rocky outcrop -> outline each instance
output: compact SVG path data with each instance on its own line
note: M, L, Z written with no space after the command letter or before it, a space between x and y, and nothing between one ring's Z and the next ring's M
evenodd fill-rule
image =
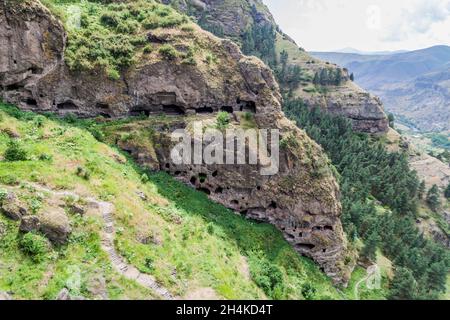
M178 9L194 16L202 26L219 36L226 37L243 43L246 32L255 27L259 28L272 27L275 32L276 36L273 40L276 44L274 50L281 50L277 53L278 57L282 49L289 54L288 64L299 66L303 73L303 79L299 88L294 92L294 96L302 99L308 107L320 107L333 114L349 118L354 125L354 129L361 132L374 133L385 133L388 129L388 121L381 102L379 99L367 93L351 81L347 70L332 64L324 62L311 56L301 48L287 35L282 32L276 24L271 13L261 0L219 1L211 1L207 0L197 1L185 0L181 1L164 0L165 3L170 3ZM334 72L339 68L343 71L342 82L338 85L329 84L320 90L316 90L313 85L314 74L324 69ZM193 5L199 2L203 5Z
M5 199L1 202L0 213L13 220L20 221L19 230L24 233L33 232L38 232L44 235L53 243L57 245L61 245L66 244L71 233L70 221L62 208L58 206L50 206L47 202L45 211L32 214L29 212L21 199L24 195L15 190L16 191L9 190Z
M23 204L18 198L15 193L9 191L5 198L1 203L0 210L4 215L13 220L18 221L24 216L27 214L27 211Z
M120 80L112 80L99 73L71 72L65 64L63 55L66 36L60 23L36 1L28 1L26 5L19 3L3 6L0 15L1 27L8 35L1 38L1 55L5 62L0 73L2 95L7 101L18 104L21 108L40 112L49 111L63 115L68 113L83 117L119 117L144 114L150 116L149 120L131 123L111 133L108 138L132 154L144 165L151 163L151 169L164 169L180 179L209 194L210 198L231 208L250 218L272 223L281 230L286 238L299 252L312 258L338 283L346 283L352 265L345 265L346 243L340 220L341 208L339 200L339 188L329 166L329 162L320 147L285 117L281 110L281 96L271 70L257 58L244 56L237 45L230 41L217 38L197 27L188 38L178 29L159 29L152 31L152 37L177 47L192 41L202 50L206 50L216 57L216 62L210 63L199 61L196 65L182 63L176 59L170 60L157 58L156 54L147 59L142 59L121 74ZM174 128L188 127L193 120L214 121L219 110L229 112L236 119L233 125L240 126L238 116L243 114L252 119L254 128L280 129L281 138L292 143L286 143L280 152L280 172L272 176L261 176L259 166L243 165L216 165L176 166L170 159L171 142L168 137ZM37 227L55 243L63 243L71 229L63 213L46 211L39 221L26 220L21 227L25 230ZM26 37L29 43L42 43L37 47L28 47L20 40ZM158 122L158 114L170 115L162 122ZM41 66L33 72L28 71L27 66ZM10 57L19 49L24 52L15 58ZM133 131L137 134L133 140Z

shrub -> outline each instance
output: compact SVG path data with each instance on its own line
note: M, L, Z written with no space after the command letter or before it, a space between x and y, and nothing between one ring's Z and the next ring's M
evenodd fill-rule
M38 115L34 120L34 124L39 128L43 127L44 123L45 123L46 119L44 116L40 115Z
M39 160L42 161L52 161L53 159L52 155L51 155L44 153L39 155Z
M107 73L108 77L112 80L119 80L120 78L120 73L115 69L111 69L113 68L109 69L108 68Z
M6 198L8 194L8 191L6 189L0 188L0 203L1 205Z
M11 140L8 144L8 146L4 154L4 159L7 161L26 161L27 159L27 155L26 151L22 149L22 148L17 140Z
M221 128L226 128L229 124L231 119L229 113L222 111L220 112L219 112L216 119L217 123L217 127L223 129Z
M312 300L315 298L317 290L316 289L311 283L305 283L302 287L301 292L303 296L306 300Z
M85 180L89 180L91 175L90 171L81 167L77 167L76 171L76 175L84 179Z
M148 54L152 52L153 50L153 46L150 44L148 44L144 47L143 52L146 54Z
M169 44L165 44L159 48L159 52L165 59L172 60L177 58L178 57L178 53L176 49L171 45Z
M249 112L246 112L244 115L244 119L247 121L251 121L253 118L253 114Z
M20 247L23 252L31 257L34 261L38 262L44 260L46 255L49 251L49 247L47 239L40 235L32 233L27 233L20 239L19 244Z
M255 282L265 293L271 297L276 299L280 299L283 297L285 289L284 283L283 274L280 268L276 265L272 263L265 258L259 258L253 257L252 262L251 275Z

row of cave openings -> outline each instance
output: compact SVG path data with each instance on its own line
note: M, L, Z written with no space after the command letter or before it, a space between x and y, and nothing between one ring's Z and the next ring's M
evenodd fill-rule
M165 104L167 105L154 106L138 105L130 109L130 116L142 116L140 115L150 116L151 114L155 114L162 113L168 115L186 115L187 111L184 107L174 104ZM229 113L232 113L236 111L247 112L252 113L256 113L256 106L255 102L251 101L242 101L238 98L235 106L228 106L216 107L206 106L194 109L191 109L197 114L212 114L221 111Z
M303 221L300 227L303 230L301 231L295 228L292 232L294 233L287 232L285 227L282 227L281 229L285 235L289 238L290 241L294 241L298 238L304 238L306 234L304 230L310 228L311 232L322 231L332 231L334 230L332 226L327 225L319 226L313 226L311 229L311 225L308 221ZM313 250L316 246L313 244L305 242L299 242L294 244L294 247L299 250L304 251L309 251ZM327 249L323 248L321 252L326 253Z
M217 194L222 194L224 191L224 187L221 186L216 187L212 190L205 185L208 179L209 175L205 173L199 173L198 175L192 174L189 180L190 184L198 190L208 195ZM242 196L241 199L233 199L230 203L230 207L234 209L238 208L240 213L244 216L248 214L248 210L243 207L248 208L249 204L246 200L246 196ZM188 175L188 172L184 171L179 171L171 172L170 168L171 168L170 163L166 163L165 168L166 172L170 172L175 176ZM275 201L271 201L267 208L252 208L261 211L265 211L268 209L276 210L279 207ZM210 173L210 178L216 178L219 173L217 170ZM262 187L257 185L256 190L261 191ZM229 187L225 187L228 190L232 189ZM194 169L189 168L190 172Z

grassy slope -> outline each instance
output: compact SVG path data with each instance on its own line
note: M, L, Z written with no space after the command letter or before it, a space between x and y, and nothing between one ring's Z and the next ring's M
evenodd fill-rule
M266 265L274 266L282 272L283 291L272 293L272 297L302 299L301 288L308 281L317 289L315 299L327 299L352 298L351 292L339 293L313 262L300 256L285 242L280 233L268 224L259 224L245 220L227 209L208 200L206 196L177 182L164 173L150 174L148 182L142 183L142 171L130 160L123 162L124 156L114 149L94 139L90 133L75 126L28 113L17 112L13 107L2 105L0 128L0 154L4 153L11 134L19 134L22 147L27 150L29 161L0 162L0 184L4 185L32 181L58 189L69 189L114 203L116 207L115 219L119 230L116 240L116 247L128 260L142 271L152 274L175 294L185 296L200 288L213 288L218 297L242 299L265 298L263 290L253 280L267 275ZM99 248L99 233L101 221L91 218L71 218L75 231L68 246L54 249L43 262L36 263L19 250L16 236L18 225L2 217L1 221L9 227L1 242L0 261L0 290L13 291L18 298L53 298L70 280L69 268L82 269L82 282L86 287L94 274L103 274L107 281L111 298L153 298L149 292L121 278L113 272L105 254ZM89 181L78 177L75 172L78 166L91 172ZM142 236L151 236L157 244L143 244L136 239ZM143 202L135 192L144 192L149 200ZM51 156L52 160L40 161L39 156L44 153Z

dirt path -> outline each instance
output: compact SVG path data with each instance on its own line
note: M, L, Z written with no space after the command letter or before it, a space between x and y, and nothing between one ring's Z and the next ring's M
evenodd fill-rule
M113 203L99 201L93 198L84 198L87 202L96 207L97 207L104 221L104 226L101 235L101 245L103 250L108 253L111 262L115 270L126 278L135 281L141 285L153 291L163 298L169 300L173 300L174 298L167 289L158 284L153 277L147 274L141 273L138 269L131 265L126 263L116 250L114 246L115 229L114 224L113 213L115 209ZM59 197L65 197L69 196L79 200L80 196L75 193L68 191L55 191L36 184L31 184L31 186L37 190L50 193Z
M375 264L367 268L367 273L366 277L362 278L361 280L356 283L354 290L354 295L356 300L359 300L359 288L362 283L366 281L377 272L378 272L379 268L378 265Z

